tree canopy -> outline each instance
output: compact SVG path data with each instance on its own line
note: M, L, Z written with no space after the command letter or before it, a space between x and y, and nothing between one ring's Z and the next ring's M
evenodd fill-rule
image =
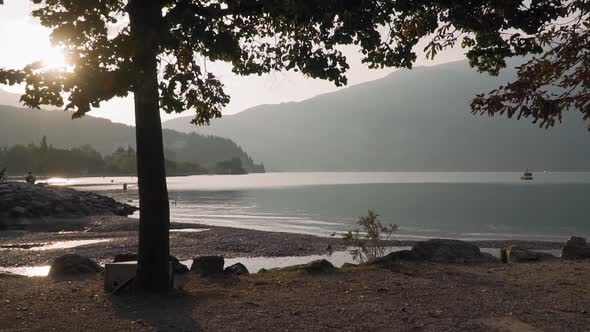
M206 124L213 118L221 116L221 111L231 98L224 92L222 82L206 69L206 61L224 61L232 64L234 73L245 75L284 70L299 71L310 77L330 80L339 86L347 83L346 72L349 66L340 46L357 44L363 54L363 61L370 67L411 67L416 58L416 46L421 39L428 39L427 56L434 57L439 51L459 43L466 48L470 63L480 70L495 74L506 65L505 58L533 53L540 54L555 38L568 39L562 34L585 28L586 36L575 34L579 41L569 43L572 47L584 45L580 39L587 38L587 1L538 0L530 1L498 1L482 0L466 2L458 0L433 1L347 0L232 0L220 1L184 0L160 0L163 13L161 20L153 23L157 31L160 107L167 112L197 111L193 123ZM0 83L10 84L25 82L27 89L22 101L34 108L42 104L52 104L76 110L76 116L81 116L101 102L117 96L125 96L134 89L132 56L134 51L126 2L121 0L72 1L56 0L32 0L40 7L32 13L43 25L53 29L51 37L53 43L63 48L72 67L69 71L44 70L40 64L33 64L20 70L0 70ZM473 111L497 111L498 96L486 99L478 98ZM579 19L573 30L553 26L554 21L578 15ZM531 97L539 92L538 84L533 84L524 91L522 87L517 92ZM508 86L503 102L513 102L515 86ZM562 52L554 50L553 56L563 57ZM62 93L68 93L67 102L62 99ZM523 69L523 78L532 71ZM564 74L564 70L556 70L554 75Z
M518 76L516 80L491 92L487 95L478 95L473 101L471 106L474 113L494 115L499 114L511 117L516 115L518 119L522 117L532 117L539 126L547 128L551 127L562 120L563 112L572 109L582 112L584 120L588 120L590 116L590 1L565 1L562 8L561 19L553 24L544 26L530 38L530 44L535 45L536 53L541 53L540 57L535 57L518 68Z

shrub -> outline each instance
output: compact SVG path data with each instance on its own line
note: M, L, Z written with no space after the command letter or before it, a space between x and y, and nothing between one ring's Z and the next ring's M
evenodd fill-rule
M347 232L343 238L346 245L354 248L350 251L354 259L362 263L374 260L383 257L386 251L386 241L390 240L393 235L398 229L398 224L383 225L378 215L372 210L368 210L368 215L359 217L357 223L357 227Z

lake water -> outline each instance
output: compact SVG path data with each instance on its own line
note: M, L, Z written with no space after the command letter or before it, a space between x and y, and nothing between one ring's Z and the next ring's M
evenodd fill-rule
M442 237L466 239L499 239L562 240L573 234L590 236L590 173L537 172L533 181L520 181L521 173L410 173L404 172L350 173L271 173L227 176L213 175L168 178L168 184L170 193L172 221L265 230L314 234L327 236L348 230L359 216L372 209L381 215L384 222L400 224L400 231L397 237L401 239L416 239L432 237ZM62 183L105 193L119 200L137 204L136 178L107 177L71 179ZM121 191L123 183L129 184L129 190ZM54 183L63 181L55 178Z

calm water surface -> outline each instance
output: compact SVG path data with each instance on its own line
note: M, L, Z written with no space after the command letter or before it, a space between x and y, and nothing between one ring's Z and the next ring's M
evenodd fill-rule
M534 181L520 181L521 173L419 173L385 172L380 173L275 173L226 176L219 175L209 176L172 177L168 179L172 220L178 222L249 228L253 229L326 235L347 231L360 215L366 214L367 209L374 209L386 223L400 224L399 238L445 237L469 239L514 239L563 240L573 234L590 236L590 203L590 173L536 172ZM123 201L130 201L137 204L136 178L107 177L71 179L62 183L105 193ZM129 184L129 191L121 191L123 182ZM57 183L65 180L55 179Z

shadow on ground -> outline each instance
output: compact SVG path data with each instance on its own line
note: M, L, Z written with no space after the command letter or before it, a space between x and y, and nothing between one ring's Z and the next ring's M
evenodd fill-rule
M166 294L144 294L130 293L118 295L111 295L109 298L117 315L124 319L132 321L137 330L174 331L203 331L203 329L193 317L193 310L200 302L204 302L210 296L206 294L192 294L182 291L176 291Z

